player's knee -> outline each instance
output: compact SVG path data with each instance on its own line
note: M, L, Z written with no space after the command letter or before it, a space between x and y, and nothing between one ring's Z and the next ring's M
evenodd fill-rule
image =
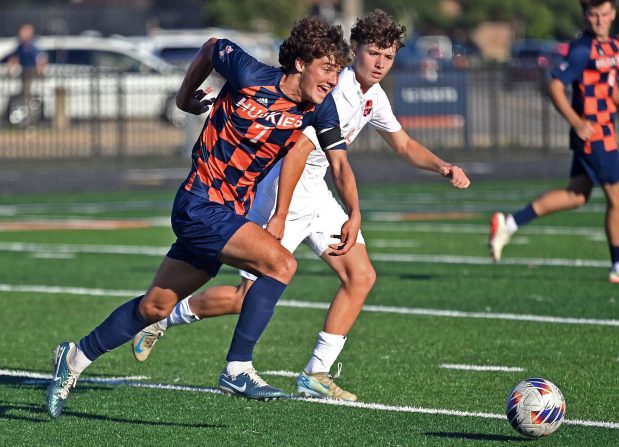
M573 196L573 204L575 208L578 208L583 206L588 202L590 195L591 194L581 193L574 193Z
M274 261L271 266L271 272L266 274L286 284L291 280L295 273L297 268L297 263L295 258L288 252L283 250L277 257Z
M374 285L376 280L376 273L372 266L368 265L366 267L359 269L352 274L348 276L351 287L363 292L367 295Z
M141 315L147 323L152 323L163 320L169 316L177 302L176 298L165 293L165 291L156 288L149 291L142 301L140 302L139 311Z

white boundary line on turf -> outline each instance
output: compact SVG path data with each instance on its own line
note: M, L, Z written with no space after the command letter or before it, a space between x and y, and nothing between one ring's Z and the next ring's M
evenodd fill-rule
M164 256L169 247L141 246L109 245L48 244L24 243L18 242L8 243L0 243L0 251L25 252L81 253L102 254L118 254L152 256ZM495 263L488 257L437 255L393 254L379 253L374 253L369 256L374 261L411 263L415 262L447 264L490 265ZM532 265L566 267L580 267L609 268L609 260L579 259L551 258L513 258L501 260L501 265ZM311 253L296 253L297 258L315 260L320 259Z
M496 372L522 372L526 370L524 368L516 367L494 366L473 365L457 364L441 364L439 368L472 371L476 371L483 372L487 371Z
M434 309L413 308L390 306L364 305L363 312L392 313L406 315L413 315L458 318L470 318L500 320L521 321L543 323L604 326L619 327L619 320L563 317L528 315L505 313L474 312ZM37 285L14 285L0 283L0 292L38 293L79 295L92 296L100 296L129 297L142 295L144 290L115 290ZM280 300L277 305L283 307L310 309L328 309L330 304L322 302L314 302L294 300Z
M0 369L0 376L6 376L33 379L38 379L51 380L53 376L52 374L45 374L22 370L18 370ZM148 380L151 378L147 376L123 376L119 377L106 377L102 378L98 377L88 377L80 378L80 382L103 383L112 383L123 382L133 380Z
M441 409L410 406L399 406L361 402L352 402L330 399L305 398L295 396L290 400L301 401L316 404L351 407L372 410L435 415L439 415L461 417L475 417L479 418L505 420L506 416L502 414ZM211 387L205 387L165 384L153 384L127 381L118 383L118 385L141 388L176 391L185 391L203 393L222 394L221 390ZM567 425L572 425L619 430L619 422L594 421L586 420L570 420L566 419L563 423Z

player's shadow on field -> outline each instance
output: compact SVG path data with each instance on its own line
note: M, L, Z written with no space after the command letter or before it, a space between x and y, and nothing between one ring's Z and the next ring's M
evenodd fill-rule
M530 442L534 440L521 437L516 436L494 435L479 433L448 432L429 432L424 434L427 436L431 436L441 438L464 439L482 441L489 441L512 442Z
M66 410L62 413L61 418L65 418L76 417L76 418L138 425L144 426L163 427L205 428L227 428L227 425L216 424L198 423L194 424L177 422L153 421L144 420L143 418L135 419L111 417L94 414ZM48 423L53 421L48 415L43 404L21 403L12 403L0 400L0 420L33 422L40 423Z

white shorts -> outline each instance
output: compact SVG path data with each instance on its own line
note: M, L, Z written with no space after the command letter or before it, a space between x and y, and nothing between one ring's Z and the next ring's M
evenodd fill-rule
M302 242L309 246L319 258L325 252L330 244L338 243L340 239L332 238L331 235L340 235L342 226L349 218L329 190L325 189L319 193L313 202L302 213L289 214L286 220L285 229L281 244L292 254ZM250 211L248 218L256 223L265 227L269 219L264 220L265 213L260 213L260 209L253 213ZM240 275L245 279L255 280L256 276L240 269ZM362 244L366 243L360 231L356 242Z

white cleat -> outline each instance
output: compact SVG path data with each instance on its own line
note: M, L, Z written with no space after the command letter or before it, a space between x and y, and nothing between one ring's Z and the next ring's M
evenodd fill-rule
M134 336L132 343L132 351L135 359L141 362L145 361L150 354L156 342L163 336L164 332L157 327L156 324L152 324L144 329Z
M491 224L489 240L488 244L491 258L496 262L501 261L502 252L503 248L508 244L511 238L507 227L505 214L496 211L491 218Z

